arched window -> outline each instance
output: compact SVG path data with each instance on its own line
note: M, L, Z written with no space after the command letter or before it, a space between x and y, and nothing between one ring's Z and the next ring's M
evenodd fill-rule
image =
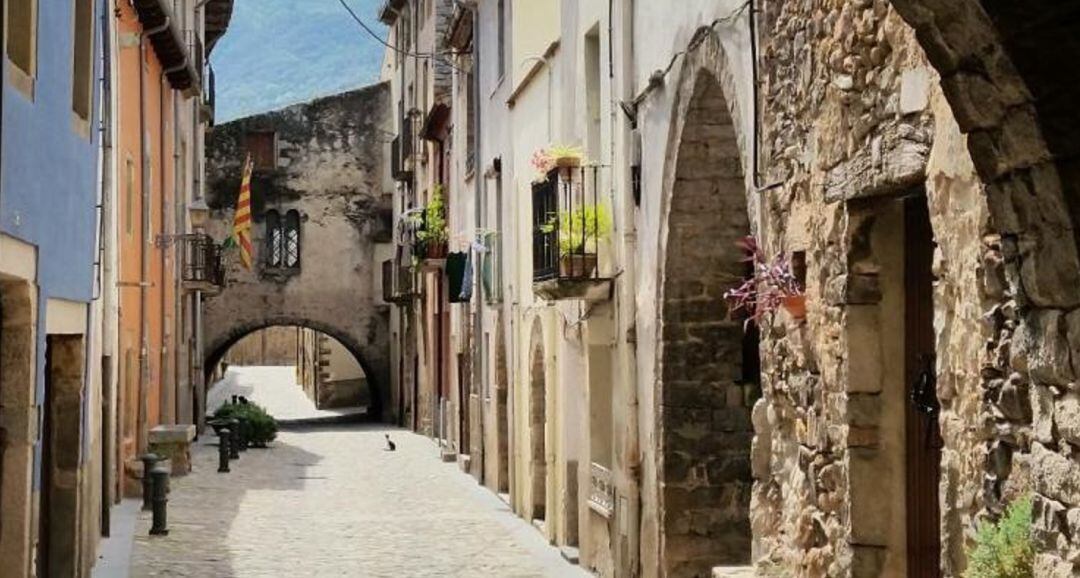
M266 213L265 223L266 231L265 239L266 251L266 263L268 267L276 268L282 266L283 259L282 242L283 234L281 220L279 213L275 210L271 210Z
M286 213L284 229L284 266L291 268L297 268L300 264L300 216L297 210L291 210Z

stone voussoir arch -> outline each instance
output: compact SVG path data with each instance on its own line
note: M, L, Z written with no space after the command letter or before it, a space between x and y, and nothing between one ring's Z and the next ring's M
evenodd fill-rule
M682 63L674 93L661 193L657 269L657 297L655 402L659 521L658 561L667 576L688 576L708 572L712 566L749 563L752 539L749 518L751 480L747 467L751 439L750 408L743 393L748 368L742 363L744 342L742 323L729 319L722 295L744 274L745 263L735 241L753 232L747 179L750 155L733 72L717 32L703 30Z
M304 317L283 315L263 318L230 325L219 333L207 335L203 358L207 384L214 369L230 348L246 336L262 329L285 326L302 327L320 332L336 340L352 355L362 368L368 381L371 398L368 415L376 419L380 416L387 393L385 389L388 383L383 373L384 369L377 364L382 358L382 353L376 349L365 345L350 331L329 323Z

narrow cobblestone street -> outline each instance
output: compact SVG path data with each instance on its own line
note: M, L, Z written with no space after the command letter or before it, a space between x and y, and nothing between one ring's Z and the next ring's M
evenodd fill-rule
M216 473L216 446L212 438L205 438L195 447L193 474L173 479L169 502L170 534L165 537L149 537L150 516L142 514L137 525L131 576L249 577L318 576L383 577L462 576L474 577L585 576L579 569L565 562L535 529L513 515L505 504L459 471L455 464L441 463L431 440L394 428L356 425L323 427L282 433L270 449L251 449L232 462L231 474ZM397 452L385 451L385 432L397 443Z

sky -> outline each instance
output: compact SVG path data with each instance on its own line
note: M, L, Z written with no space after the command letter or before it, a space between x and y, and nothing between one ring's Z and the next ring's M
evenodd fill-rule
M230 27L210 55L216 81L216 123L224 122L373 83L378 79L384 47L360 28L337 0L236 0ZM371 28L385 37L386 27L375 17L382 0L346 0L356 14Z

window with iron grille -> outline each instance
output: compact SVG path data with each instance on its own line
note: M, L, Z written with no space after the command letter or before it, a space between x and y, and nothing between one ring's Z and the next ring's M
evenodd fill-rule
M276 268L281 267L283 262L282 249L282 239L283 233L281 219L279 213L275 210L271 210L267 212L265 220L266 234L265 238L266 250L266 265L272 268Z
M284 230L284 246L283 250L285 267L296 268L300 266L300 217L298 211L291 210L286 214Z

